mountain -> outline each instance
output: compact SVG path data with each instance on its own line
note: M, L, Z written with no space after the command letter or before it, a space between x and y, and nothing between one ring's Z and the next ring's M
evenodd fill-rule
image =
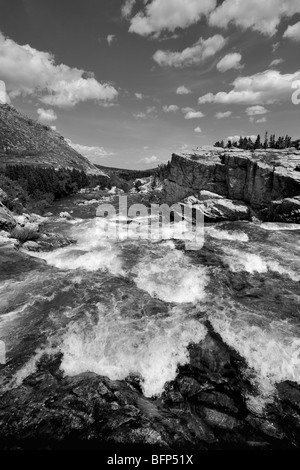
M42 166L42 167L67 168L82 170L89 174L101 174L101 172L86 158L73 149L59 133L47 126L41 124L21 114L13 107L7 104L0 104L0 166L26 164Z

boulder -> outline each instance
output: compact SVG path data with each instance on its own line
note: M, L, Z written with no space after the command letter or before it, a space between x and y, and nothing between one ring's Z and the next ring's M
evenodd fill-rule
M60 219L61 218L71 219L72 217L69 213L65 211L66 212L61 212L59 215Z
M278 222L283 222L300 223L300 196L297 196L293 198L287 198L280 200L272 201L269 208L266 212L266 217L269 221Z
M2 202L8 199L8 196L5 191L3 191L0 187L0 201Z
M16 222L12 213L4 206L2 202L0 202L0 230L10 230L16 226Z
M26 242L21 246L25 249L29 251L38 251L39 249L39 244L33 241L28 241Z

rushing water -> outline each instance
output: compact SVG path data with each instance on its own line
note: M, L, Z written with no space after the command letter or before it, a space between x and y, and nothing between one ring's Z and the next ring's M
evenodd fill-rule
M67 376L90 370L117 380L132 375L140 377L145 396L159 395L167 382L175 377L178 364L185 364L188 360L188 344L204 340L207 330L204 322L208 320L216 332L245 359L248 365L247 375L258 389L262 401L272 399L275 384L284 380L300 381L300 289L300 226L284 224L259 224L247 222L223 223L205 226L205 245L200 251L185 251L182 245L173 240L157 242L136 239L133 233L118 240L109 240L105 237L103 221L96 218L85 218L94 213L95 209L77 206L72 221L59 222L53 227L77 240L77 244L46 253L25 254L31 257L24 261L24 255L7 248L0 248L1 269L0 280L0 315L1 339L6 345L7 363L1 370L1 389L15 387L33 371L38 360L44 352L60 351L64 354L61 367ZM70 200L66 209L74 209Z

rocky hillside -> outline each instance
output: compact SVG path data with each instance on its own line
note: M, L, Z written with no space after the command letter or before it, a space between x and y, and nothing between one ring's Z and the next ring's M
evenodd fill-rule
M202 210L209 220L242 219L248 219L254 216L267 220L280 221L286 221L300 223L300 151L292 149L284 150L268 150L246 151L234 149L226 150L219 148L210 147L200 149L192 154L174 153L171 160L161 174L164 188L160 199L170 204L181 201L189 203Z
M93 173L98 174L101 172L94 165L68 145L64 137L49 127L41 124L21 114L14 108L6 104L0 104L0 167L9 164L27 164L43 166L51 166L55 168L74 168L78 170L82 170L89 174Z

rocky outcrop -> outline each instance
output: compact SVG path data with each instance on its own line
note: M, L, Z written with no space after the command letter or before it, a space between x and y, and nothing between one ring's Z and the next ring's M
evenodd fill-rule
M14 227L16 226L16 222L14 218L12 213L3 205L1 201L0 202L0 230L10 230Z
M203 342L189 346L190 363L179 367L177 377L166 385L165 390L160 397L148 398L143 395L138 377L130 376L125 380L114 380L92 373L83 373L73 377L64 376L60 370L61 354L47 355L42 356L35 371L26 378L22 384L2 394L0 404L0 449L53 448L88 448L100 449L109 446L116 449L120 446L134 446L136 450L141 448L166 450L239 449L276 449L285 448L294 449L299 447L300 426L299 389L296 384L285 382L278 386L278 400L268 406L263 417L257 416L247 404L246 396L254 392L243 372L245 365L241 357L227 346L216 333L210 331ZM287 412L290 418L283 419Z
M75 168L89 174L103 174L103 172L96 167L86 158L81 155L70 146L63 136L48 126L43 125L21 114L13 107L7 104L0 104L0 165L11 165L28 164L41 166L51 166L55 168Z
M168 164L162 174L164 188L159 199L171 205L191 195L196 196L200 201L201 193L209 191L230 200L246 204L253 210L261 213L261 217L267 220L300 222L299 204L300 188L300 174L299 170L300 152L292 149L282 150L275 150L271 149L252 152L235 149L230 150L210 147L201 149L192 154L172 154L172 160Z

